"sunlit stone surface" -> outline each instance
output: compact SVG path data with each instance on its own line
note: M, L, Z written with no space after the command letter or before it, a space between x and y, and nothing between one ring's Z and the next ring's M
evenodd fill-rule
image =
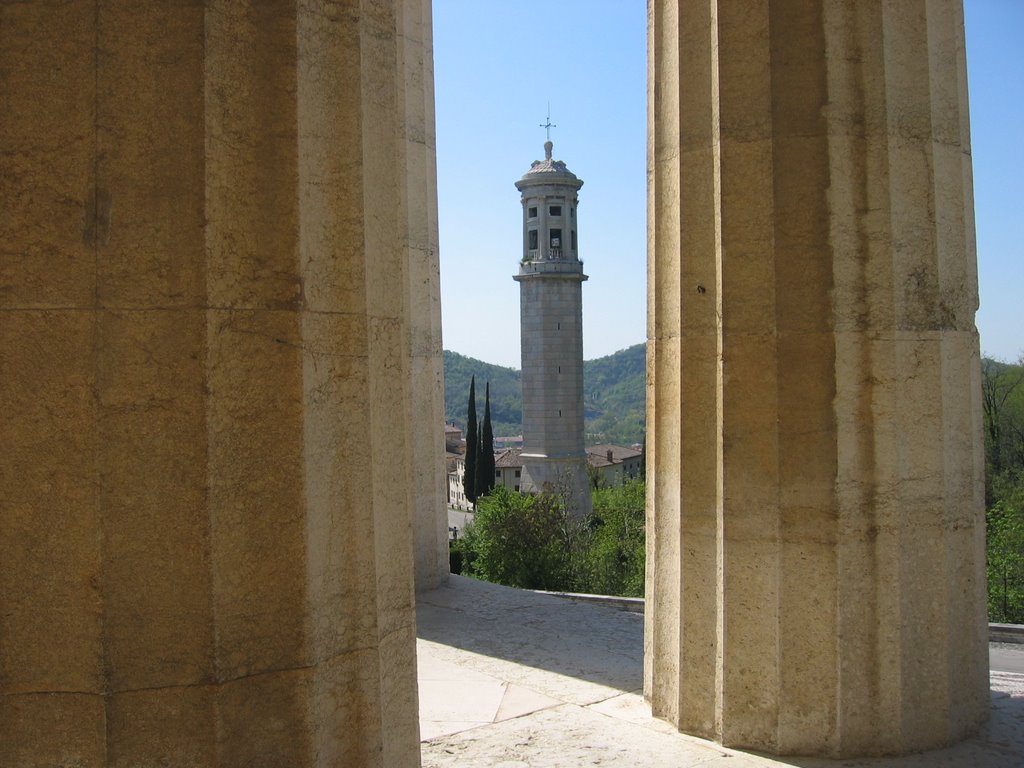
M854 755L909 752L949 744L975 731L987 715L983 492L976 281L962 8L957 0L931 3L833 2L692 3L656 0L650 4L650 135L649 454L647 694L655 712L688 733L782 754Z

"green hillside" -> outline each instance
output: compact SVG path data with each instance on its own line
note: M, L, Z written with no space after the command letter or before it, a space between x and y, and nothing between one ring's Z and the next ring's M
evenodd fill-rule
M521 433L521 396L520 373L516 369L489 364L445 349L443 353L445 388L445 415L447 423L454 423L464 429L466 424L468 397L471 376L475 375L477 383L477 405L481 418L484 404L484 385L490 381L492 425L494 436L513 436Z
M587 443L609 442L628 445L641 441L644 433L645 375L645 344L641 343L608 356L584 363L585 426ZM521 435L521 396L519 370L494 365L446 350L444 354L445 400L446 420L465 427L469 382L474 374L477 380L477 403L482 415L483 401L483 385L489 381L491 386L492 421L495 436Z
M584 362L584 383L586 440L588 444L606 442L629 445L643 440L645 425L646 360L646 345L641 343L608 356Z

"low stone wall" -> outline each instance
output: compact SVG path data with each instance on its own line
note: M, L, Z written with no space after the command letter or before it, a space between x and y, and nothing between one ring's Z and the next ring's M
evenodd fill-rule
M644 613L644 598L636 598L579 593L553 592L541 590L532 590L538 593L564 598L580 602L584 602L602 605L620 610L642 614ZM989 623L989 642L1017 643L1024 644L1024 625Z
M640 614L644 613L644 598L637 598L579 593L555 592L540 590L531 590L537 593L559 597L576 601L602 605L611 608Z
M993 623L989 623L989 638L990 642L1018 643L1024 644L1024 625Z

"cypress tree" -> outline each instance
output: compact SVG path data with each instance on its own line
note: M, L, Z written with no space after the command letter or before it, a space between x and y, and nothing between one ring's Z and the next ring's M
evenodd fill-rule
M464 484L465 497L474 504L477 498L476 487L477 460L479 448L479 437L477 431L477 423L475 399L475 375L471 379L467 415L466 446Z
M478 496L486 495L495 486L495 464L489 396L489 381L485 389L485 407L483 423L480 436L480 443L476 466L477 473L475 490Z

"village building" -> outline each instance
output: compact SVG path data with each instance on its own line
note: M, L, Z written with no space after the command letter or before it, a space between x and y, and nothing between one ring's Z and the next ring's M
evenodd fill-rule
M587 447L587 460L593 482L595 478L598 485L606 487L613 487L621 485L628 480L642 479L642 466L643 454L639 448L628 447L611 444L598 444Z
M509 448L495 452L495 486L502 486L517 492L521 492L522 481L523 461L521 457L521 448Z
M447 500L448 507L462 511L473 511L475 505L466 498L464 485L465 471L465 456L461 454L448 452L446 456Z
M591 485L597 478L597 484L603 487L615 487L630 479L641 479L642 452L636 448L607 444L586 447L587 463ZM505 487L515 491L522 491L522 478L524 463L520 449L511 448L495 451L495 485Z
M458 425L445 423L444 432L445 448L448 453L465 454L465 445L464 432Z
M447 506L451 509L463 511L472 511L475 505L466 498L464 485L465 471L465 457L466 447L463 430L455 424L446 423L444 429L445 449L445 461L447 496Z

